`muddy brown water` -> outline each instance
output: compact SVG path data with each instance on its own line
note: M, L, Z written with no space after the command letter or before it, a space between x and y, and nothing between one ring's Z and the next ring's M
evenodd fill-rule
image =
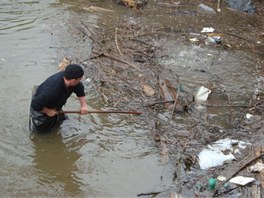
M59 129L53 133L36 136L32 142L29 138L28 121L28 113L32 86L38 84L56 71L59 63L66 55L77 62L88 59L92 45L91 40L82 40L77 36L73 36L74 31L73 22L79 19L86 20L93 27L112 24L120 17L125 15L134 20L133 11L118 6L112 3L97 2L99 6L103 6L116 11L110 18L108 14L84 12L79 10L88 2L71 0L23 1L1 0L0 16L0 58L1 96L0 101L1 105L0 178L0 195L7 197L30 197L34 196L51 197L77 196L82 197L115 197L119 196L134 197L140 193L163 191L169 189L174 185L173 176L175 165L173 161L163 164L158 149L150 136L146 119L134 116L124 115L105 115L95 114L84 116L70 115L69 120L65 121ZM192 92L201 84L210 85L220 92L226 92L235 104L247 104L255 90L255 86L261 77L258 71L264 61L252 52L235 50L231 52L208 47L204 48L198 45L192 44L185 45L171 39L163 39L162 43L164 54L169 55L166 59L159 60L159 64L164 66L163 76L170 78L172 71L183 77L185 89ZM212 124L226 128L230 127L227 119L230 108L207 108L206 114L210 116ZM100 101L91 84L85 82L89 108L94 109L99 109L104 105ZM180 15L179 22L179 28L199 32L204 25L211 25L215 24L198 23L196 19L187 27L183 24L185 12L170 16L173 18ZM167 14L155 15L152 10L150 15L144 19L146 23L160 24L170 23L175 26L168 18ZM210 104L220 104L226 102L226 97L221 98L219 94L210 98ZM78 109L78 103L74 95L66 105L67 109ZM175 119L185 126L184 116ZM167 120L168 114L160 115L161 119ZM87 72L84 80L91 78ZM140 13L135 18L143 17ZM204 112L197 113L202 117ZM196 71L207 71L198 73ZM170 9L169 14L174 10ZM191 15L192 11L186 14Z
M1 162L0 173L0 197L30 197L34 196L49 197L71 196L86 197L103 197L135 195L145 191L151 191L161 186L167 186L171 181L169 172L171 168L169 164L165 165L161 164L159 156L155 151L153 143L148 139L146 125L139 120L125 115L89 115L82 118L71 114L68 121L64 123L58 131L50 134L38 136L32 142L29 138L28 123L28 115L32 86L37 84L56 71L59 64L65 54L59 50L70 48L66 55L73 53L79 54L84 53L86 57L85 50L89 52L89 43L85 43L86 47L74 46L69 41L61 43L70 36L66 34L56 34L64 29L67 29L64 18L71 18L71 11L66 8L78 4L73 1L17 1L5 0L0 2L1 27L0 31L1 53L0 67L1 71L1 79L5 82L0 84L1 94L1 125L0 158ZM97 96L87 90L89 99L88 103L91 109L99 109L102 104L97 103ZM67 105L68 110L78 108L78 103L74 96ZM96 25L96 15L90 21ZM161 181L159 177L167 175L165 179Z

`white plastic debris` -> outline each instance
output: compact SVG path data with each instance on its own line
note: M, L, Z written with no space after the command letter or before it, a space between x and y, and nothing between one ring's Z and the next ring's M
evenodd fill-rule
M93 80L90 78L88 78L84 81L87 83L91 82Z
M226 177L219 175L217 178L217 180L222 181L220 182L225 181L226 181Z
M207 45L212 44L219 44L223 41L221 41L221 37L219 36L213 36L211 37L207 37L205 41L206 46Z
M214 14L216 13L214 9L206 5L201 3L201 4L198 5L198 11L207 13Z
M253 117L253 115L248 113L246 115L247 120L248 119L249 119Z
M226 162L229 162L235 159L234 155L230 153L231 154L226 155L222 152L220 151L216 151L209 149L204 149L203 151L198 154L200 168L204 170L212 167L216 167L221 165Z
M239 185L245 186L247 184L251 183L255 181L255 178L241 176L237 176L229 180L230 183L233 183Z
M239 153L241 153L239 149L244 149L250 143L247 143L242 141L234 140L227 138L226 139L222 139L215 142L209 145L207 145L207 148L200 152L198 156L199 160L199 164L201 169L207 169L213 167L219 166L226 162L229 162L235 159L235 158L234 154Z
M210 33L214 32L214 28L210 27L204 27L201 32L202 33Z
M192 42L198 42L200 40L196 38L190 38L189 40Z
M264 171L264 164L260 162L257 162L256 164L250 167L249 166L249 171L252 172L257 173L255 172L260 172Z
M195 101L202 102L206 101L208 97L211 92L212 91L207 88L203 86L201 86L198 90L195 96Z

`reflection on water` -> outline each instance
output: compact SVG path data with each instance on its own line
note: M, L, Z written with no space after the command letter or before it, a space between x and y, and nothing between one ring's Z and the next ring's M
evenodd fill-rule
M79 117L71 114L68 121L64 123L58 132L36 136L33 141L29 141L29 131L27 131L28 115L32 87L39 84L51 74L55 73L59 62L56 49L62 49L71 54L83 54L87 57L89 42L83 42L83 45L75 45L71 35L60 33L67 30L65 22L75 15L66 9L68 3L75 4L80 1L63 1L59 2L55 0L37 1L2 0L0 14L0 44L0 78L5 80L0 86L1 93L9 93L0 95L1 109L1 126L0 135L1 139L0 146L0 197L23 197L42 196L46 197L83 196L101 196L135 195L148 189L160 188L160 184L166 185L171 182L170 177L160 182L160 176L168 173L169 167L165 168L159 164L159 158L155 151L151 152L145 130L137 124L138 118L128 121L128 117L91 115L86 117ZM78 108L78 102L73 99L67 104L67 108L72 109ZM91 108L99 109L101 105L95 102L89 101ZM96 22L97 17L93 14L87 19L92 23ZM65 46L69 46L66 50Z
M62 137L55 130L53 133L43 134L37 134L33 140L35 152L34 155L33 166L37 169L39 176L39 182L43 185L56 185L61 186L66 195L76 195L80 193L80 183L76 175L77 168L75 163L79 159L80 155L76 151L66 147L66 146L62 140Z
M164 188L172 182L171 168L170 164L164 164L160 163L160 159L152 145L148 135L147 127L144 122L140 121L140 117L135 116L119 115L94 114L85 116L69 115L69 119L62 124L60 131L64 143L69 148L76 150L80 155L79 159L75 163L79 169L75 172L82 184L80 187L83 194L88 195L92 197L135 196L139 193L147 190ZM90 106L95 106L96 101L89 100ZM72 100L69 108L76 105ZM160 180L161 175L164 179Z
M27 29L31 29L33 27L33 23L38 19L34 15L39 13L39 11L33 8L33 4L37 4L40 2L36 1L23 1L23 2L7 0L1 0L0 15L1 16L0 21L0 35L3 34L8 34L17 31L22 31Z
M54 50L49 47L52 45L52 38L49 30L51 17L56 14L56 9L51 9L50 4L56 2L56 0L35 1L33 0L0 0L0 77L3 81L0 85L0 108L1 118L0 123L1 127L0 132L0 161L1 165L0 170L0 197L16 197L49 196L64 195L64 189L72 194L78 192L78 182L74 178L74 161L79 157L74 151L66 152L62 142L58 137L54 136L51 145L44 141L50 136L37 139L38 143L30 141L28 127L28 116L31 93L32 86L39 83L57 70L56 65L51 61L56 55ZM59 169L65 173L58 172ZM58 151L57 155L53 153ZM44 161L47 159L50 163ZM44 142L40 141L43 138Z

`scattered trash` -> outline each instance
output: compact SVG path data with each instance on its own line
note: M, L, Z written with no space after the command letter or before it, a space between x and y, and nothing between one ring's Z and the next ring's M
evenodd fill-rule
M190 38L189 40L192 42L198 42L200 40L196 38Z
M188 39L192 42L197 42L197 41L206 39L207 35L198 33L190 32L190 39Z
M249 125L254 123L260 121L262 117L259 115L255 115L247 113L245 116L245 123Z
M202 192L206 190L206 188L200 183L199 183L195 185L195 187L198 192Z
M214 39L216 44L220 44L222 41L221 37L219 36L213 36L212 38Z
M202 102L206 101L208 97L211 92L212 91L207 88L203 86L201 86L197 91L195 95L194 100L197 102Z
M255 178L247 177L239 176L237 176L229 180L230 183L233 183L239 185L245 186L247 184L251 183L255 181Z
M214 9L206 5L201 3L201 4L198 5L198 11L205 13L211 14L215 14L216 13Z
M217 141L212 144L207 146L209 148L207 148L200 152L198 156L199 160L199 164L201 169L207 169L213 167L219 166L226 162L231 162L229 161L235 160L235 158L234 154L240 153L239 148L244 149L249 143L244 142L242 141L234 140L227 138L226 139L222 139Z
M4 62L6 62L6 59L2 58L0 59Z
M205 44L208 45L212 43L215 44L215 40L211 37L207 37L205 41Z
M230 184L231 183L227 182L224 184L224 188L228 190L229 189L231 188Z
M206 45L213 44L220 44L222 41L220 36L215 36L211 37L207 37L206 41L205 39L205 43Z
M253 115L248 113L246 115L247 120L248 119L249 119L253 117Z
M216 185L216 179L214 178L210 178L208 181L208 190L210 191L215 189Z
M90 78L88 78L84 81L87 83L91 82L93 80Z
M214 28L210 27L204 27L201 32L202 33L209 33L214 32Z
M251 172L256 173L264 171L264 164L260 162L257 162L256 164L248 168L250 169L247 169Z
M224 46L228 48L232 48L233 47L229 44L225 44Z
M226 177L220 175L220 176L217 177L217 180L222 181L220 182L225 181L226 181Z
M199 164L201 169L207 169L213 167L219 166L223 164L225 162L231 161L235 159L234 155L230 154L226 155L224 154L220 151L214 151L210 149L205 149L201 152L200 153L198 157L199 159Z

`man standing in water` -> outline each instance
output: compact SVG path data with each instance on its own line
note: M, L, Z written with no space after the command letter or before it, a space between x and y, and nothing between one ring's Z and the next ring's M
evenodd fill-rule
M81 81L84 74L82 67L76 64L70 64L65 70L52 75L41 84L37 89L35 93L33 93L32 98L30 109L30 121L29 126L31 131L41 132L45 132L50 131L61 122L66 119L66 115L59 113L62 109L63 105L65 105L68 99L74 91L77 96L80 103L80 114L88 114L88 109L84 91L84 87Z

